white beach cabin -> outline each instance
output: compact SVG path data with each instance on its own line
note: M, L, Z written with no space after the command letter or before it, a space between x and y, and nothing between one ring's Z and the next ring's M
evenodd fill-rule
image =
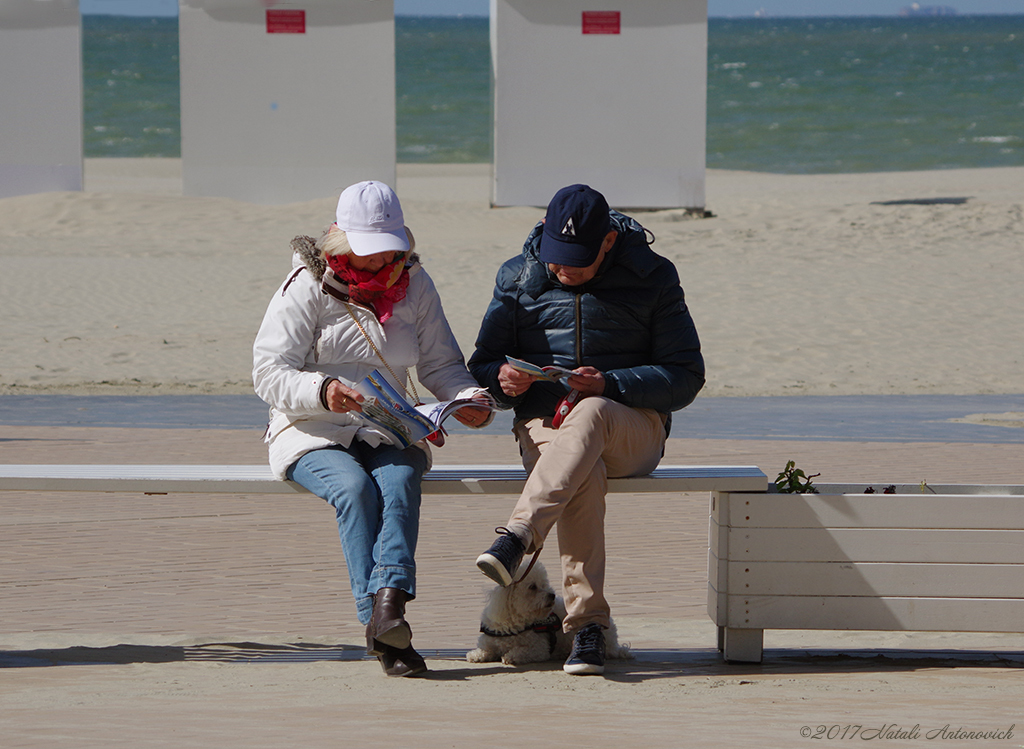
M0 198L50 191L79 191L83 185L83 173L81 23L78 0L1 0L0 5L0 144Z
M494 102L494 156L492 204L502 206L522 205L545 206L557 189L580 181L604 193L612 207L704 209L705 199L707 0L491 0L491 41Z
M394 12L392 0L306 0L302 3L268 0L179 0L182 177L185 195L226 197L262 204L280 204L336 195L349 184L369 178L395 184L395 105Z

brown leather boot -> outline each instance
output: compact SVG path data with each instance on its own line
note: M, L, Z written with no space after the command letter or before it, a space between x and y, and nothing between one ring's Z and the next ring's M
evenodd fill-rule
M381 588L374 597L374 604L370 623L368 629L368 640L372 639L391 647L400 650L410 648L412 634L411 628L404 618L405 604L410 599L406 592L397 588Z
M428 670L423 658L411 645L405 648L400 649L384 645L382 653L377 656L387 677L406 677L418 675Z
M372 626L368 624L366 629L367 647L367 654L376 656L387 676L415 676L428 670L424 660L410 645L402 649L393 647L373 638Z

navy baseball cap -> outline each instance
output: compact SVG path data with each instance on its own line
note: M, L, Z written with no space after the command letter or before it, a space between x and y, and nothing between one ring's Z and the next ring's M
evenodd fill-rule
M549 203L539 248L539 257L542 262L575 267L588 267L595 262L604 239L610 229L609 207L606 200L602 194L586 185L576 184L560 189Z

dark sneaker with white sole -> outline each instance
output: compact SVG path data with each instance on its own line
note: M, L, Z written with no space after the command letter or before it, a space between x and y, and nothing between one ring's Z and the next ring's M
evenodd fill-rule
M510 585L521 562L525 553L525 545L519 537L506 528L497 528L496 532L500 534L491 547L477 558L476 564L480 571L499 585L503 587Z
M575 632L572 652L564 664L563 669L566 673L576 675L599 675L604 673L605 667L605 656L606 650L603 629L600 624L590 623Z

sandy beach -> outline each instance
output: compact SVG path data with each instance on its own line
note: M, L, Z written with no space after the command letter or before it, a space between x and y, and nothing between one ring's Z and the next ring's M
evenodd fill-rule
M424 505L418 561L420 589L408 615L431 670L424 679L388 680L364 653L330 508L313 497L149 496L0 492L0 747L328 748L355 745L442 747L581 744L598 747L792 747L847 740L893 746L1024 747L1024 634L767 631L764 664L723 664L707 612L708 497L703 494L623 496L608 504L609 595L622 639L634 646L635 660L610 663L605 678L568 678L555 663L520 669L464 662L475 642L485 582L471 562L507 516L513 498L436 497ZM709 171L707 219L690 218L682 211L633 212L657 237L656 250L676 261L707 357L709 377L703 396L1024 394L1021 372L1024 322L1024 168L904 173L797 176ZM181 195L180 162L161 159L86 160L86 191L0 199L0 394L250 394L250 344L270 297L290 268L288 241L297 233L314 234L332 219L336 196L276 208ZM489 209L487 165L401 165L396 189L464 352L469 353L500 262L518 251L540 208ZM989 444L690 438L672 436L664 463L758 465L772 477L791 458L830 481L1024 484L1020 440ZM257 463L266 459L258 429L141 429L6 425L0 443L6 463ZM518 454L508 434L452 435L443 450L445 463L515 463ZM995 414L1017 435L1021 414ZM540 557L550 570L558 566L553 544ZM985 739L955 739L957 730L992 734Z
M708 382L702 397L795 394L1017 393L1023 391L1024 269L1024 167L920 172L798 176L716 171L707 174L707 207L715 217L695 220L682 211L632 212L657 238L655 249L677 264L708 362ZM282 206L258 206L226 199L182 197L179 161L166 159L87 159L85 192L36 194L0 200L0 316L6 323L0 346L0 393L250 393L251 343L268 301L290 267L289 240L298 233L315 234L332 220L336 197ZM436 282L463 352L469 354L500 263L520 250L525 235L544 212L534 208L489 208L489 165L400 165L397 189L426 267Z

